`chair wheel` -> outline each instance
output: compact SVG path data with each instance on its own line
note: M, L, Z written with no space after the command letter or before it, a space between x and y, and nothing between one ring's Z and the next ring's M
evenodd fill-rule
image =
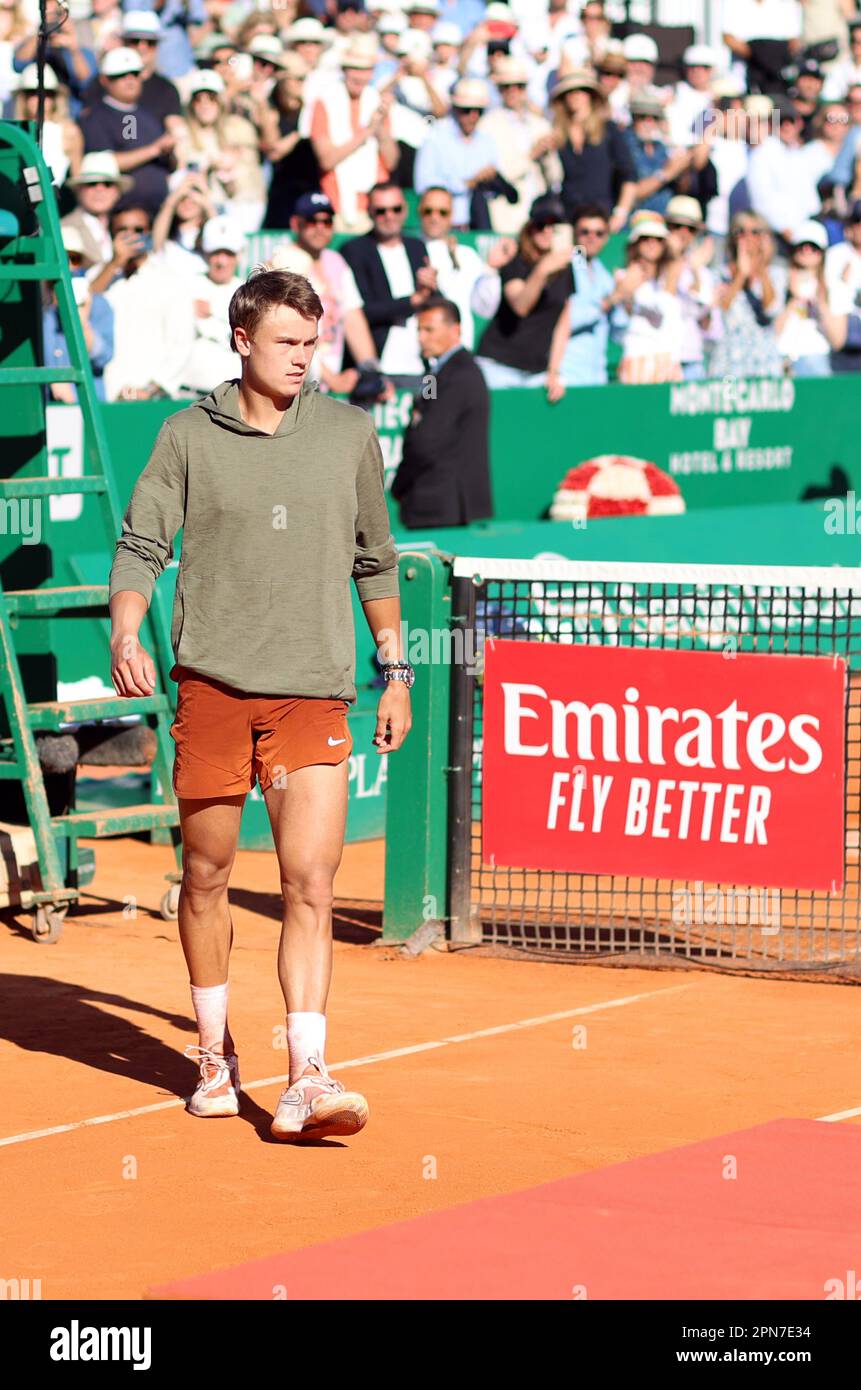
M68 904L57 907L40 905L35 909L31 931L34 941L39 944L55 944L59 939L62 933L64 922L68 909Z
M178 914L178 908L180 884L172 884L166 891L163 896L160 903L160 914L164 920L175 920Z

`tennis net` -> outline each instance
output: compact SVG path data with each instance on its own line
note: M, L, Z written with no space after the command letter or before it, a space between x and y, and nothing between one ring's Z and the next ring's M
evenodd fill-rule
M673 964L684 960L733 968L835 974L861 960L859 900L861 757L861 574L849 569L604 563L458 557L453 564L453 623L474 634L475 662L453 666L449 839L451 939L530 951L564 953L570 958ZM833 784L840 806L832 806L843 855L842 880L825 889L740 882L667 870L664 856L654 877L621 868L589 872L588 854L564 869L542 867L528 851L501 864L483 848L485 769L485 668L491 651L511 643L537 644L518 656L529 661L547 643L568 650L569 689L577 690L578 648L711 653L728 658L745 655L829 658L846 671L834 717L844 752L842 774ZM790 667L798 693L826 663ZM515 815L520 789L515 776L505 786L495 781L492 795L510 799ZM808 832L812 850L820 827L811 822ZM768 672L790 672L772 662Z

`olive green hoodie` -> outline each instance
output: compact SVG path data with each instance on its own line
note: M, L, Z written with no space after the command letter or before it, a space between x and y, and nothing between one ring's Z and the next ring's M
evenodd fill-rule
M154 583L172 557L174 536L184 527L171 634L174 656L179 664L251 693L355 699L355 639L350 592L351 577L362 601L398 595L397 557L384 498L382 450L368 414L328 398L307 382L272 436L242 421L236 382L225 382L198 403L171 416L163 426L125 514L110 577L110 594L132 589L150 601Z

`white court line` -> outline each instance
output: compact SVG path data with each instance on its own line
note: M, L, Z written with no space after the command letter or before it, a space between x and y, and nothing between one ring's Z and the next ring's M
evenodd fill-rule
M507 1024L457 1035L331 1064L330 1069L335 1072L358 1066L364 1066L486 1037L494 1036L605 1010L619 1007L690 988L690 985L678 985L581 1007L570 1010L522 1020ZM186 1098L174 1098L167 1101L86 1119L36 1131L28 1132L0 1139L0 1147L75 1131L84 1128L185 1106ZM242 1086L243 1092L289 1082L289 1074L260 1079Z
M835 1122L855 1117L861 1116L861 1106L855 1108L816 1118L820 1121L825 1122Z

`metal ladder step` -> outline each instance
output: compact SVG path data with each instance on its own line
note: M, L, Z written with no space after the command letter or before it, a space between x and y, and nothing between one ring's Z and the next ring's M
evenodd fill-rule
M48 385L53 383L68 382L82 386L86 380L86 374L82 369L70 368L29 367L0 369L0 385Z
M67 701L35 702L28 704L28 723L32 729L59 730L64 724L98 721L125 716L164 713L169 714L170 706L167 695L162 692L154 695L128 698L119 695Z
M9 590L5 595L8 613L17 616L50 616L71 609L107 608L109 599L109 585L97 585L91 586L47 587L28 590Z
M83 475L76 477L19 477L0 479L0 497L12 498L17 497L38 497L82 493L103 493L107 491L107 481L104 476L90 475Z
M58 838L101 838L117 835L128 835L157 828L168 828L179 824L178 806L161 803L141 803L119 809L98 809L51 818L50 823L53 834Z

